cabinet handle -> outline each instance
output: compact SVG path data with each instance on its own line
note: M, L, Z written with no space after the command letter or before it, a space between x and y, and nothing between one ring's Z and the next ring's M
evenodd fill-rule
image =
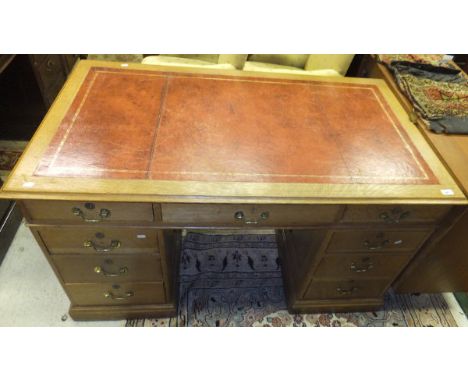
M393 209L389 212L383 212L379 215L380 219L381 219L388 223L394 223L398 224L402 220L410 216L411 212L409 211L403 211L400 207L399 209L398 207Z
M368 240L367 240L362 244L369 250L376 250L383 249L389 242L389 240L384 240L379 243L372 243Z
M259 224L259 221L267 220L269 217L269 212L267 211L265 211L260 214L259 219L260 220L246 220L243 222L246 224ZM245 214L242 212L244 211L237 211L234 215L235 219L238 220L244 220L245 218Z
M357 264L353 262L350 267L351 270L357 273L364 273L368 271L373 268L373 263L370 263L372 262L360 266L356 265Z
M95 273L103 275L105 277L117 277L122 276L128 273L128 269L127 267L123 267L119 268L118 272L115 273L109 272L104 269L100 266L96 266L94 269L94 271Z
M341 295L351 295L359 289L356 287L352 287L348 289L344 289L339 287L335 290Z
M121 242L118 240L112 240L109 245L110 246L101 246L95 243L91 240L87 240L83 242L83 247L88 248L92 248L97 252L109 252L121 246Z
M88 223L97 223L111 216L111 211L105 208L101 209L99 214L100 218L101 219L91 219L86 217L84 213L80 208L76 207L74 207L73 209L72 207L72 212L74 215L82 218L82 220Z
M46 64L46 71L51 72L53 69L55 65L53 61L49 60L48 60Z
M134 292L133 291L129 291L124 294L125 295L117 296L119 295L115 295L111 292L108 292L104 293L104 297L107 298L109 298L113 300L125 300L134 296Z

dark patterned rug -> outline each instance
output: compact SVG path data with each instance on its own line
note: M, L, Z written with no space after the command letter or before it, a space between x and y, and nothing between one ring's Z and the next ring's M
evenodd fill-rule
M4 181L17 162L28 142L20 141L0 141L0 178Z
M178 313L176 317L165 319L142 319L128 320L125 326L241 326L245 327L252 326L457 326L442 295L397 295L391 292L385 296L385 305L380 311L356 313L318 314L291 314L287 312L280 265L278 255L275 235L253 234L234 234L224 235L189 232L184 241L180 269L180 291Z

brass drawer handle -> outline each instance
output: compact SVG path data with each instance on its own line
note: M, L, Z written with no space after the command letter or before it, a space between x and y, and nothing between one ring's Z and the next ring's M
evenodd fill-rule
M236 220L243 220L244 218L244 213L242 211L239 211L235 212L234 216Z
M97 252L109 252L121 246L121 242L117 240L112 240L110 243L108 247L98 245L91 240L87 240L83 242L83 247L88 248L92 248Z
M238 220L244 220L245 218L245 214L241 211L237 211L234 215L235 219ZM265 211L260 214L260 221L267 220L269 217L269 212L267 211ZM259 220L245 220L244 223L247 224L259 224Z
M351 295L359 289L356 287L352 287L348 289L344 289L339 287L335 290L341 295Z
M111 292L107 292L103 294L105 298L109 298L113 300L125 300L134 296L134 292L133 291L129 291L130 292L126 292L124 295L118 296L119 295L115 295Z
M99 214L100 218L101 219L91 219L86 217L84 213L80 208L76 207L74 207L73 209L72 207L72 212L74 215L82 218L82 220L88 223L97 223L102 221L107 218L111 216L111 211L105 208L101 209Z
M372 262L360 266L356 265L357 264L353 262L350 267L350 271L351 270L357 273L364 273L368 271L373 268L373 263L370 263Z
M402 220L410 216L411 212L409 211L403 211L401 208L397 207L389 211L391 212L383 212L379 215L380 219L384 220L387 223L393 223L398 224Z
M104 269L100 266L96 266L94 269L94 271L95 273L103 275L105 277L117 277L122 276L128 273L128 269L127 267L123 267L119 268L118 272L115 273L109 272Z
M388 243L389 245L389 240L385 239L387 240L384 240L379 243L372 243L368 240L364 241L363 245L369 250L376 250L383 249Z

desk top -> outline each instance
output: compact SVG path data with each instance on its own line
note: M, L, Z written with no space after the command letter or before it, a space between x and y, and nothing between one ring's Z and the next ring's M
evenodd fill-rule
M346 202L355 203L390 202L463 203L465 198L383 81L379 80L262 74L234 71L192 70L82 60L75 69L2 190L2 197L23 198L166 201L315 203Z

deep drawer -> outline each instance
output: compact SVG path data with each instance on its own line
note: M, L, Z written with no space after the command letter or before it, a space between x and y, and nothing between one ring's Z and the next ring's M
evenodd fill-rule
M90 225L104 223L112 223L116 222L127 223L145 223L154 221L152 203L124 203L102 202L85 202L63 201L49 201L29 200L22 202L26 210L26 214L29 221L40 223L58 221L77 224L81 223Z
M39 227L38 232L49 252L56 255L65 254L127 254L131 255L142 254L153 254L159 252L159 231L155 229L145 228L84 227Z
M325 299L341 299L364 298L374 298L379 297L384 293L386 288L389 283L389 280L383 279L377 279L373 280L359 280L337 281L312 281L309 286L303 298L312 300Z
M95 255L68 255L52 256L52 260L56 266L65 283L88 283L137 281L142 282L159 281L163 281L160 255L103 255L97 254Z
M373 230L351 230L335 231L332 235L326 251L329 253L340 252L375 252L398 251L414 251L419 248L429 235L432 230L420 230L413 229L409 230L387 231Z
M397 224L412 223L435 223L448 213L452 206L422 205L348 205L340 222L347 223L362 223L366 222L375 223Z
M314 279L344 279L387 278L392 279L396 277L410 259L410 255L399 253L375 254L362 253L358 254L351 254L329 255L323 258L319 264L314 274Z
M187 224L195 226L200 225L208 226L213 225L236 226L293 226L313 224L328 223L335 221L340 210L340 206L336 205L259 205L237 204L196 204L169 203L161 205L162 217L162 222L170 224Z
M165 297L164 286L162 282L152 282L150 283L124 283L82 284L65 284L66 288L71 300L74 305L121 305L160 304L165 302Z

